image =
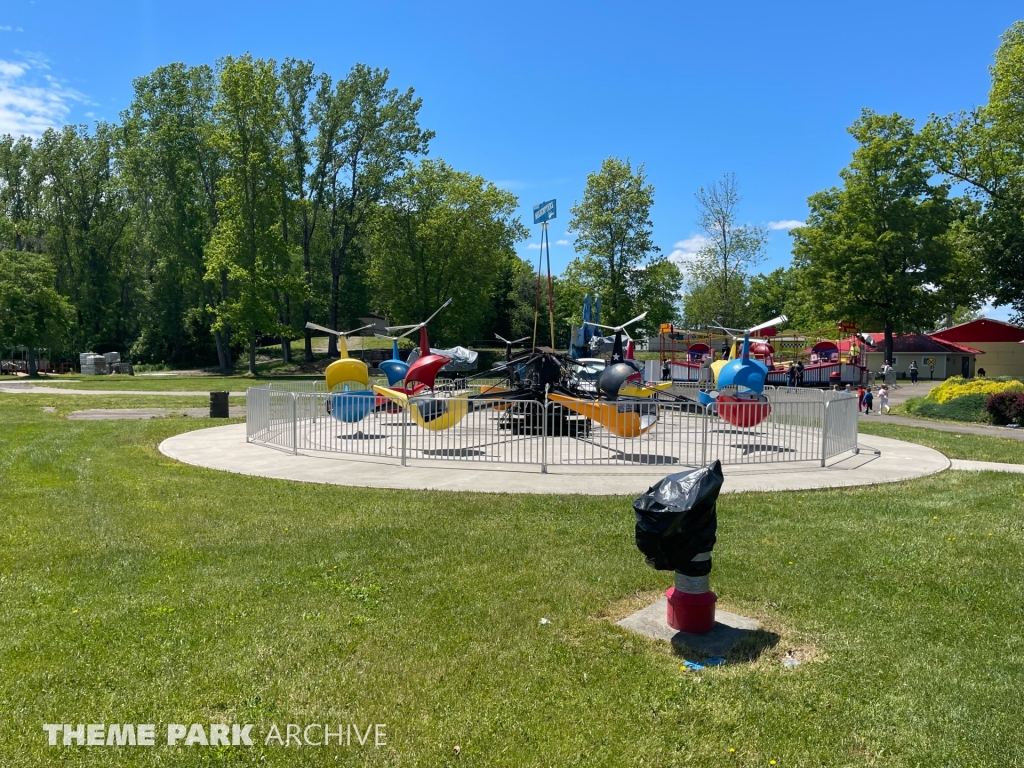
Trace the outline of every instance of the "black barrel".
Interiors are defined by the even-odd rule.
[[[210,418],[229,418],[229,392],[226,391],[210,392]]]

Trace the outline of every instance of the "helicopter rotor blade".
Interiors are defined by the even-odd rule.
[[[788,321],[787,315],[780,315],[765,322],[746,330],[746,333],[753,333],[760,330],[782,324]]]
[[[641,314],[637,316],[632,319],[627,321],[620,326],[616,327],[616,330],[621,329],[625,329],[625,327],[639,321],[644,319],[647,316],[648,312],[646,311]]]
[[[450,298],[445,302],[425,321],[424,320],[424,325],[428,323],[435,317],[452,302],[452,298]]]
[[[368,324],[361,327],[344,332],[340,332],[339,335],[346,336],[357,333],[367,329],[373,327],[374,324]]]
[[[310,322],[305,323],[305,328],[311,330],[316,330],[337,336],[343,336],[344,334],[335,330]]]

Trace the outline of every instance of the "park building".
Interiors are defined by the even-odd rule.
[[[984,368],[987,376],[996,375],[988,369],[987,359],[983,362],[978,361],[979,356],[987,354],[982,349],[938,338],[936,334],[907,333],[894,336],[892,365],[899,379],[910,379],[910,367],[912,361],[916,363],[920,379],[925,380],[933,379],[940,380],[955,376],[972,377],[976,375],[978,368]],[[884,362],[884,352],[885,340],[884,333],[861,334],[870,340],[864,351],[865,364],[869,371],[876,372],[882,369]]]
[[[983,352],[985,356],[977,365],[984,369],[986,377],[1001,376],[1024,377],[1024,329],[1007,322],[985,318],[981,318],[930,334],[932,338],[940,342],[968,346]]]

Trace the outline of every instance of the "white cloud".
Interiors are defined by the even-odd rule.
[[[1008,322],[1012,321],[1013,312],[1011,307],[1006,305],[996,307],[992,302],[991,297],[986,304],[979,310],[980,315],[986,318],[1000,320]]]
[[[498,180],[492,182],[496,187],[510,191],[522,191],[528,186],[527,183],[519,180],[509,179],[504,179]]]
[[[560,239],[550,244],[556,246],[564,246],[569,245],[569,240]],[[540,243],[529,243],[526,247],[530,250],[540,250],[542,246]]]
[[[0,26],[0,31],[12,31],[12,27],[8,25],[9,26]]]
[[[54,77],[44,74],[37,77],[36,73],[49,68],[45,60],[37,54],[22,54],[23,60],[19,61],[0,60],[0,134],[39,136],[47,128],[59,126],[64,122],[73,102],[89,103],[86,97],[78,91],[65,87]]]
[[[708,243],[709,239],[704,235],[697,234],[679,241],[674,244],[668,258],[672,261],[681,264],[693,261],[700,250]]]
[[[781,220],[779,221],[772,221],[768,223],[768,228],[771,230],[788,230],[805,226],[805,222],[797,220]]]

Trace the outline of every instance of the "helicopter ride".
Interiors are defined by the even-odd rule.
[[[384,372],[388,382],[388,387],[409,394],[413,394],[427,387],[433,387],[437,373],[450,360],[442,355],[431,355],[426,325],[453,302],[450,298],[422,323],[386,327],[389,334],[402,329],[406,331],[395,337],[375,333],[376,338],[392,340],[392,358],[381,362],[378,367]],[[416,332],[420,331],[420,356],[413,364],[400,360],[398,344],[399,340]],[[407,385],[412,382],[422,385],[417,388],[399,387],[403,382]]]
[[[377,406],[375,393],[369,387],[369,369],[365,362],[349,357],[347,342],[347,337],[371,327],[370,325],[342,332],[321,326],[307,321],[305,328],[334,335],[338,340],[340,358],[329,365],[325,371],[325,383],[328,391],[327,406],[328,413],[337,420],[348,423],[359,422]],[[336,386],[341,386],[343,391],[333,392]]]
[[[387,377],[389,386],[373,385],[373,391],[403,409],[408,411],[417,425],[429,431],[439,431],[447,429],[458,424],[471,408],[467,398],[442,396],[434,391],[437,374],[444,366],[451,362],[451,358],[446,355],[431,353],[426,325],[451,303],[452,299],[448,300],[424,321],[414,324],[387,327],[388,332],[406,331],[398,337],[384,337],[393,339],[393,358],[397,358],[397,340],[416,331],[420,330],[420,356],[411,364],[393,360],[381,363]],[[391,372],[383,367],[389,363]],[[501,388],[493,388],[496,392]]]
[[[751,334],[787,322],[788,318],[784,314],[743,331],[716,326],[730,334],[742,333],[742,342],[738,351],[739,336],[735,336],[730,359],[714,361],[711,365],[715,390],[698,392],[699,401],[715,411],[720,418],[734,426],[746,428],[756,426],[768,418],[771,412],[771,404],[763,393],[770,366],[751,355]],[[729,386],[736,387],[735,394],[723,394],[719,391]]]

